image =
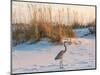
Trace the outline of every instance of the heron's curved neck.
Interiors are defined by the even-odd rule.
[[[67,51],[67,47],[64,42],[65,51],[64,49],[65,53]]]

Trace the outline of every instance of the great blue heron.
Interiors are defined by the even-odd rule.
[[[61,50],[57,55],[55,58],[55,60],[60,60],[59,64],[61,69],[63,68],[63,56],[64,54],[67,50],[66,42],[67,43],[69,42],[65,41],[64,40],[64,44],[65,50]]]

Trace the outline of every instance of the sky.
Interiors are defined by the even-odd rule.
[[[42,7],[45,7],[47,10],[49,6],[50,7],[52,8],[51,14],[52,12],[52,21],[55,22],[59,22],[59,12],[60,14],[60,21],[65,24],[71,23],[75,20],[76,20],[80,23],[85,24],[89,22],[92,22],[95,18],[95,6],[86,6],[74,5],[70,5],[64,4],[66,5],[60,4],[52,4],[40,3],[24,2],[19,2],[13,1],[12,4],[12,24],[17,23],[22,23],[29,24],[32,19],[32,15],[34,13],[32,13],[33,11],[38,9]],[[45,12],[45,18],[49,19],[50,16],[48,16],[48,10],[46,14]],[[38,15],[37,20],[39,17]],[[30,7],[33,6],[33,8]],[[39,15],[39,13],[36,14]],[[69,17],[68,15],[69,13]]]

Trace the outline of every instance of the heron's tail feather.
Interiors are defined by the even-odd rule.
[[[55,61],[56,60],[59,58],[55,57]]]

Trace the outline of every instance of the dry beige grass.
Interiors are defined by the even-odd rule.
[[[75,37],[75,32],[74,34],[72,27],[70,26],[64,25],[62,24],[62,20],[61,16],[62,17],[63,11],[59,11],[58,20],[60,22],[55,23],[55,25],[53,25],[52,20],[52,12],[51,14],[52,9],[51,7],[45,8],[46,7],[41,7],[37,9],[37,8],[36,6],[32,6],[31,4],[31,8],[33,9],[32,15],[33,17],[30,23],[31,26],[27,28],[29,29],[25,31],[24,31],[24,35],[23,32],[22,34],[23,30],[20,29],[25,26],[24,24],[23,27],[19,27],[22,26],[23,25],[18,26],[19,28],[19,29],[14,32],[13,33],[13,39],[20,42],[21,40],[26,39],[24,40],[32,42],[34,43],[39,41],[40,39],[45,37],[50,39],[51,41],[52,42],[61,43],[62,41],[65,37],[71,37],[69,38],[74,37]],[[62,12],[62,13],[62,14],[60,13],[61,12]],[[30,7],[29,8],[30,10]],[[69,14],[68,15],[69,17]]]

